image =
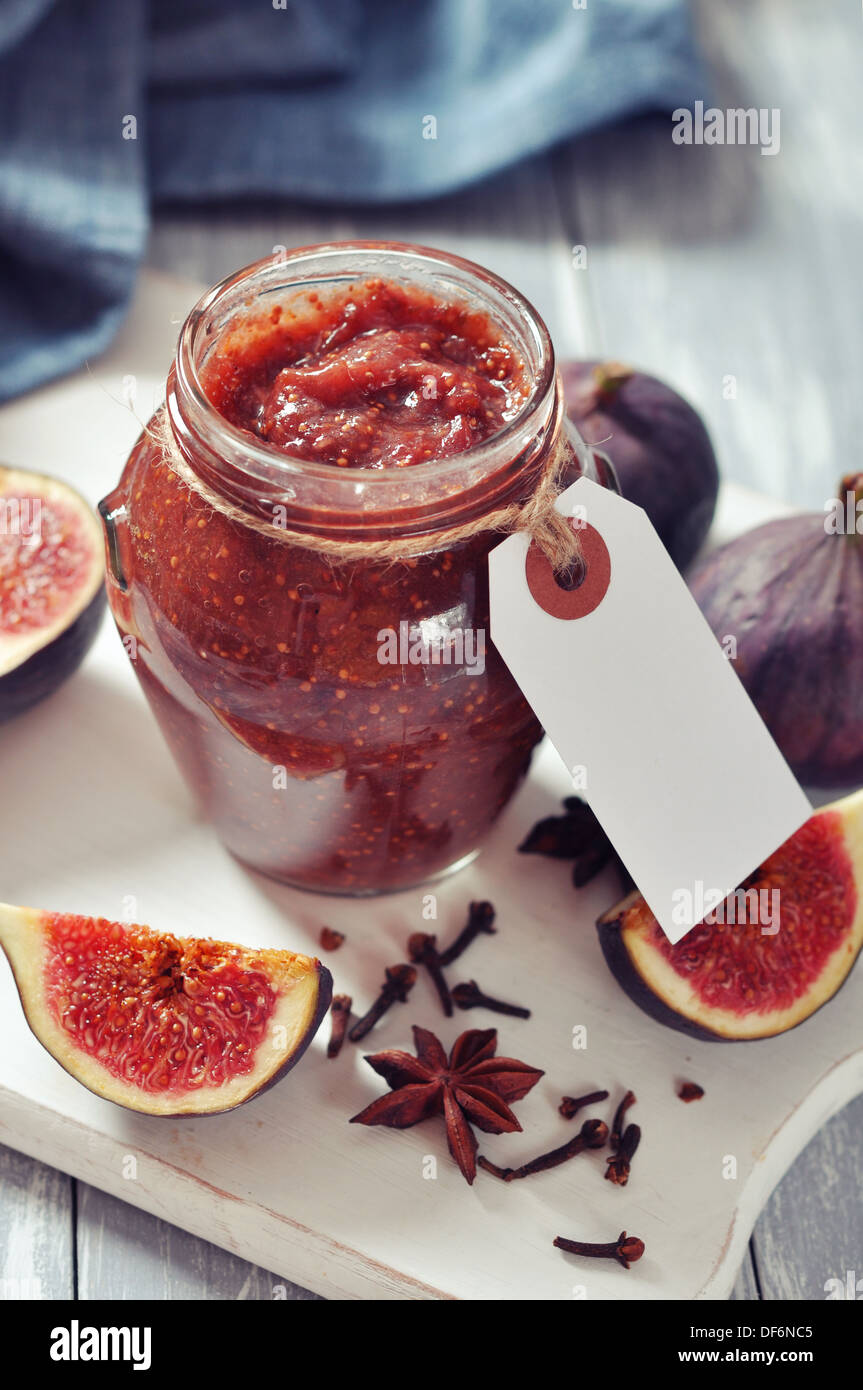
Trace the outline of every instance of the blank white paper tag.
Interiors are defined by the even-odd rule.
[[[669,939],[676,943],[808,819],[812,809],[643,510],[583,477],[561,494],[556,508],[574,518],[586,567],[583,582],[570,592],[557,586],[546,558],[522,533],[510,536],[490,553],[491,635],[495,645]]]

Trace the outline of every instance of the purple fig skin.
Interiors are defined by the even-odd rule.
[[[606,451],[615,468],[623,497],[644,508],[679,570],[690,563],[706,537],[714,515],[719,484],[719,470],[709,436],[700,416],[679,394],[657,378],[617,364],[591,360],[563,363],[561,370],[567,412],[588,444]]]
[[[33,654],[26,662],[0,677],[0,725],[16,717],[55,692],[80,666],[96,638],[106,607],[105,589],[101,587],[78,618],[46,646]]]
[[[607,965],[620,986],[629,999],[654,1021],[699,1041],[729,1042],[742,1041],[731,1034],[723,1035],[704,1028],[674,1009],[672,1005],[656,994],[635,968],[624,943],[621,920],[610,922],[601,919],[597,924],[600,946]]]
[[[733,666],[799,781],[814,788],[842,789],[863,784],[863,536],[827,533],[824,514],[804,514],[766,523],[724,546],[700,562],[688,580],[694,596],[718,640],[733,637],[737,643]]]
[[[730,1009],[727,1016],[727,1032],[717,1032],[700,1025],[675,1009],[672,1002],[659,996],[637,970],[625,945],[622,920],[610,920],[606,917],[597,922],[600,946],[607,965],[621,988],[631,1001],[656,1023],[682,1033],[697,1041],[727,1043],[757,1043],[781,1037],[806,1023],[835,998],[851,974],[851,968],[856,961],[858,953],[850,960],[846,973],[837,989],[825,998],[805,1017],[779,1034],[766,1034],[761,1037],[739,1037],[734,1032],[735,1015]]]

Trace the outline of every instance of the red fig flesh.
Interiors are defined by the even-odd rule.
[[[707,534],[714,514],[719,484],[718,467],[709,436],[699,415],[677,392],[659,379],[614,362],[585,361],[565,363],[561,368],[567,411],[586,441],[607,453],[615,467],[623,497],[643,507],[678,567],[682,569],[691,561]]]
[[[690,577],[690,587],[715,635],[726,646],[738,675],[796,776],[808,786],[827,788],[849,788],[863,784],[863,534],[830,530],[822,513],[793,516],[767,523],[730,542],[700,562]],[[845,479],[839,497],[863,495],[863,474],[857,479]]]
[[[25,471],[0,467],[0,722],[12,718],[54,691],[81,663],[96,635],[105,606],[103,546],[97,515],[74,490],[57,480]]]
[[[318,960],[282,950],[254,950],[223,942],[161,934],[144,927],[0,904],[0,943],[10,961],[27,1021],[38,1040],[70,1074],[98,1095],[133,1110],[156,1115],[210,1114],[232,1109],[270,1086],[301,1058],[330,1005],[332,977]]]
[[[704,920],[674,946],[668,941],[640,894],[632,894],[598,921],[599,939],[607,961],[621,986],[642,1009],[659,1022],[702,1039],[737,1041],[775,1036],[802,1022],[833,997],[848,975],[863,944],[863,796],[863,791],[818,811],[716,911],[717,921]]]

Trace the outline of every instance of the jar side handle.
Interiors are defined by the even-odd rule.
[[[129,587],[122,561],[121,548],[121,528],[128,528],[128,515],[124,501],[117,491],[105,497],[97,506],[102,522],[105,535],[107,568],[111,577],[122,592],[127,592]]]

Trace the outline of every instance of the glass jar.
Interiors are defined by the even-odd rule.
[[[467,863],[525,775],[542,730],[489,639],[487,555],[501,535],[482,529],[456,544],[435,544],[435,533],[481,520],[498,507],[528,498],[564,430],[572,446],[572,477],[602,469],[566,422],[549,333],[531,305],[510,286],[472,263],[423,247],[361,242],[306,248],[245,268],[207,293],[186,319],[167,384],[166,405],[135,444],[117,489],[100,504],[107,537],[110,604],[141,684],[184,776],[227,847],[248,866],[297,887],[348,894],[372,894],[418,884]],[[226,333],[277,304],[279,314],[371,276],[416,287],[482,312],[522,354],[530,390],[518,413],[491,437],[459,454],[398,469],[344,468],[294,457],[235,426],[214,408],[202,385],[202,371]],[[367,557],[348,561],[313,548],[319,542],[395,541],[411,552],[402,559]]]

